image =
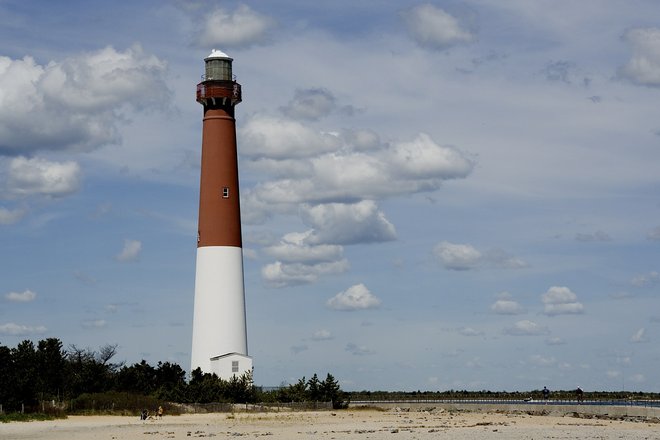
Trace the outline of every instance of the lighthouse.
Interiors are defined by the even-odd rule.
[[[198,222],[191,371],[199,367],[204,373],[214,373],[225,380],[252,370],[252,359],[248,356],[239,191],[238,167],[234,111],[235,105],[241,102],[241,85],[234,80],[232,72],[232,58],[217,49],[205,58],[205,73],[197,86],[196,99],[203,107],[202,151],[201,162],[199,216]]]

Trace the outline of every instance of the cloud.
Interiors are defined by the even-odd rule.
[[[545,340],[546,345],[554,346],[555,345],[563,345],[566,343],[562,338],[556,337],[552,337]]]
[[[321,341],[330,340],[334,338],[330,331],[323,329],[317,331],[313,334],[312,339],[316,341]]]
[[[301,233],[289,233],[282,237],[280,243],[263,248],[265,253],[285,263],[297,263],[314,264],[324,262],[340,261],[343,257],[343,247],[338,245],[326,244],[309,244],[309,238],[312,234],[312,231]]]
[[[273,174],[274,178],[245,191],[243,197],[254,218],[263,220],[268,214],[259,215],[255,211],[294,213],[300,204],[353,203],[365,200],[379,200],[396,196],[437,190],[445,180],[466,177],[473,169],[475,162],[469,157],[453,147],[440,146],[427,135],[421,133],[413,141],[384,145],[374,149],[355,149],[344,136],[356,137],[350,132],[328,134],[315,132],[309,127],[296,122],[267,117],[253,117],[241,131],[243,150],[242,154],[250,160],[246,165],[254,168],[263,174]]]
[[[294,354],[298,354],[304,351],[306,351],[310,348],[307,345],[303,344],[299,345],[295,345],[290,348],[292,353]]]
[[[639,343],[648,342],[648,340],[646,336],[646,330],[645,328],[641,328],[638,330],[631,336],[630,341],[634,343]]]
[[[643,274],[635,276],[631,281],[631,284],[636,287],[652,287],[660,283],[660,274],[656,271],[652,271],[647,274]]]
[[[525,309],[516,301],[509,299],[500,299],[493,303],[490,308],[494,313],[504,315],[516,315],[525,313]]]
[[[547,292],[542,295],[542,301],[544,304],[544,314],[551,316],[566,314],[580,314],[584,312],[584,307],[581,303],[577,301],[577,296],[567,287],[552,286]]]
[[[534,336],[548,334],[549,330],[544,326],[542,326],[532,321],[528,320],[522,320],[517,322],[512,326],[508,327],[504,329],[504,333],[508,335],[517,336]]]
[[[241,155],[254,159],[265,158],[280,160],[284,159],[313,157],[325,153],[337,150],[341,147],[341,140],[335,135],[327,133],[320,133],[300,122],[288,119],[262,115],[256,115],[248,120],[240,130],[241,138]]]
[[[312,283],[317,281],[318,277],[323,275],[343,273],[349,268],[348,262],[343,256],[343,246],[322,244],[317,245],[307,244],[306,239],[311,235],[311,231],[302,233],[290,233],[283,236],[279,243],[263,248],[266,254],[276,258],[276,262],[264,266],[261,272],[262,278],[268,286],[278,288]]]
[[[443,241],[435,246],[433,251],[445,268],[452,270],[466,270],[473,269],[479,266],[483,257],[482,253],[472,246],[468,244],[456,244]]]
[[[354,355],[359,356],[374,354],[374,352],[368,348],[364,346],[359,346],[353,343],[348,343],[345,348],[345,352],[346,351]]]
[[[345,291],[339,293],[326,302],[327,307],[335,310],[350,311],[365,309],[371,309],[379,307],[381,303],[380,299],[373,295],[365,285],[360,283],[349,288]]]
[[[107,322],[105,320],[101,319],[96,319],[94,320],[86,320],[81,323],[82,327],[86,329],[93,329],[104,328],[107,326]]]
[[[0,206],[0,225],[10,225],[15,223],[22,219],[26,213],[26,209],[8,209]]]
[[[267,285],[271,287],[280,288],[290,286],[309,284],[316,282],[320,276],[324,275],[337,274],[342,273],[348,270],[349,266],[348,260],[342,259],[337,261],[325,262],[310,264],[298,263],[288,264],[278,261],[264,266],[261,271],[262,278]]]
[[[481,252],[470,244],[458,244],[442,241],[435,246],[433,250],[434,254],[446,269],[459,271],[476,269],[480,267],[489,267],[507,269],[514,269],[526,267],[528,265],[523,261],[510,255],[504,251],[499,249],[493,249],[485,252]]]
[[[476,40],[476,36],[468,30],[462,27],[457,19],[441,9],[429,4],[422,4],[405,11],[402,15],[403,21],[412,37],[420,46],[437,50],[444,50],[457,45],[471,43]]]
[[[543,71],[545,76],[548,81],[558,81],[566,83],[570,83],[569,75],[570,71],[574,69],[575,66],[574,63],[567,61],[557,61],[555,62],[551,62],[546,65]]]
[[[660,28],[635,28],[629,30],[624,34],[623,39],[632,49],[632,55],[628,63],[619,70],[619,74],[623,77],[636,84],[653,87],[660,87]]]
[[[648,239],[654,241],[660,241],[660,226],[658,226],[648,233],[647,236]]]
[[[313,121],[329,115],[337,107],[336,99],[332,93],[326,89],[322,88],[311,88],[302,90],[300,89],[296,90],[294,97],[287,105],[281,108],[282,112],[287,116],[294,119],[300,119]]]
[[[218,46],[224,48],[241,48],[250,46],[264,41],[269,31],[275,24],[272,19],[253,10],[246,5],[239,5],[233,12],[229,12],[223,9],[219,8],[212,11],[205,16],[205,20],[202,31],[198,39],[198,44],[203,47]]]
[[[606,233],[602,231],[597,231],[593,233],[577,233],[575,237],[576,240],[582,242],[604,242],[611,241],[611,237]]]
[[[36,299],[37,294],[30,290],[26,290],[22,292],[10,292],[5,295],[6,300],[14,302],[30,302]]]
[[[124,246],[122,250],[115,258],[118,261],[123,262],[127,262],[134,261],[138,260],[142,249],[142,245],[141,241],[135,240],[126,239],[124,242]]]
[[[110,47],[58,61],[52,61],[45,65],[38,65],[29,55],[18,61],[0,56],[0,155],[22,155],[39,151],[54,151],[65,150],[88,151],[105,144],[117,142],[119,138],[117,126],[121,109],[127,105],[137,109],[159,107],[168,102],[169,90],[164,79],[166,64],[154,56],[146,55],[139,45],[135,45],[122,52]]]
[[[354,204],[332,203],[313,206],[306,205],[301,208],[301,217],[303,221],[314,229],[306,241],[312,244],[332,243],[337,244],[349,244],[383,242],[396,240],[396,232],[394,226],[385,218],[385,214],[379,210],[375,202],[369,200],[365,200]]]
[[[484,332],[470,327],[463,327],[458,329],[458,333],[464,336],[472,337],[475,336],[480,336],[484,335]]]
[[[74,161],[60,162],[49,161],[41,158],[14,157],[10,160],[6,186],[8,194],[14,197],[27,197],[35,195],[41,195],[51,197],[62,197],[77,192],[80,186],[80,177],[81,171],[79,165]]]
[[[43,326],[30,326],[20,325],[13,323],[7,323],[5,324],[0,324],[0,334],[10,336],[25,336],[41,334],[45,333],[47,330],[47,328]]]

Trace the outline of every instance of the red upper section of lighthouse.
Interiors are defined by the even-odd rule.
[[[233,106],[242,101],[241,85],[235,81],[231,80],[205,80],[197,85],[197,89],[196,98],[199,103],[206,105],[210,102],[215,100],[224,101],[231,104]]]

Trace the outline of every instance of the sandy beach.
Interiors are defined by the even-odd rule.
[[[340,411],[203,414],[172,416],[142,421],[138,417],[114,416],[72,416],[64,420],[0,424],[0,439],[7,440],[21,439],[82,440],[177,439],[222,437],[265,437],[269,439],[307,439],[312,438],[335,439],[485,439],[619,439],[643,440],[660,439],[660,423],[611,420],[585,419],[568,416],[563,417],[520,414],[449,412],[441,410],[421,411],[385,411],[361,409]]]

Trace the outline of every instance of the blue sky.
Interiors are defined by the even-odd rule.
[[[206,55],[215,47],[234,57],[234,72],[243,87],[243,101],[237,108],[249,350],[254,359],[256,384],[271,386],[330,371],[346,389],[420,390],[522,390],[543,388],[660,391],[660,128],[660,8],[655,1],[566,1],[490,0],[418,2],[195,1],[79,2],[4,1],[0,7],[0,344],[14,346],[22,340],[57,337],[68,344],[95,349],[107,343],[118,344],[117,361],[173,361],[187,368],[190,361],[202,108],[193,98]]]

